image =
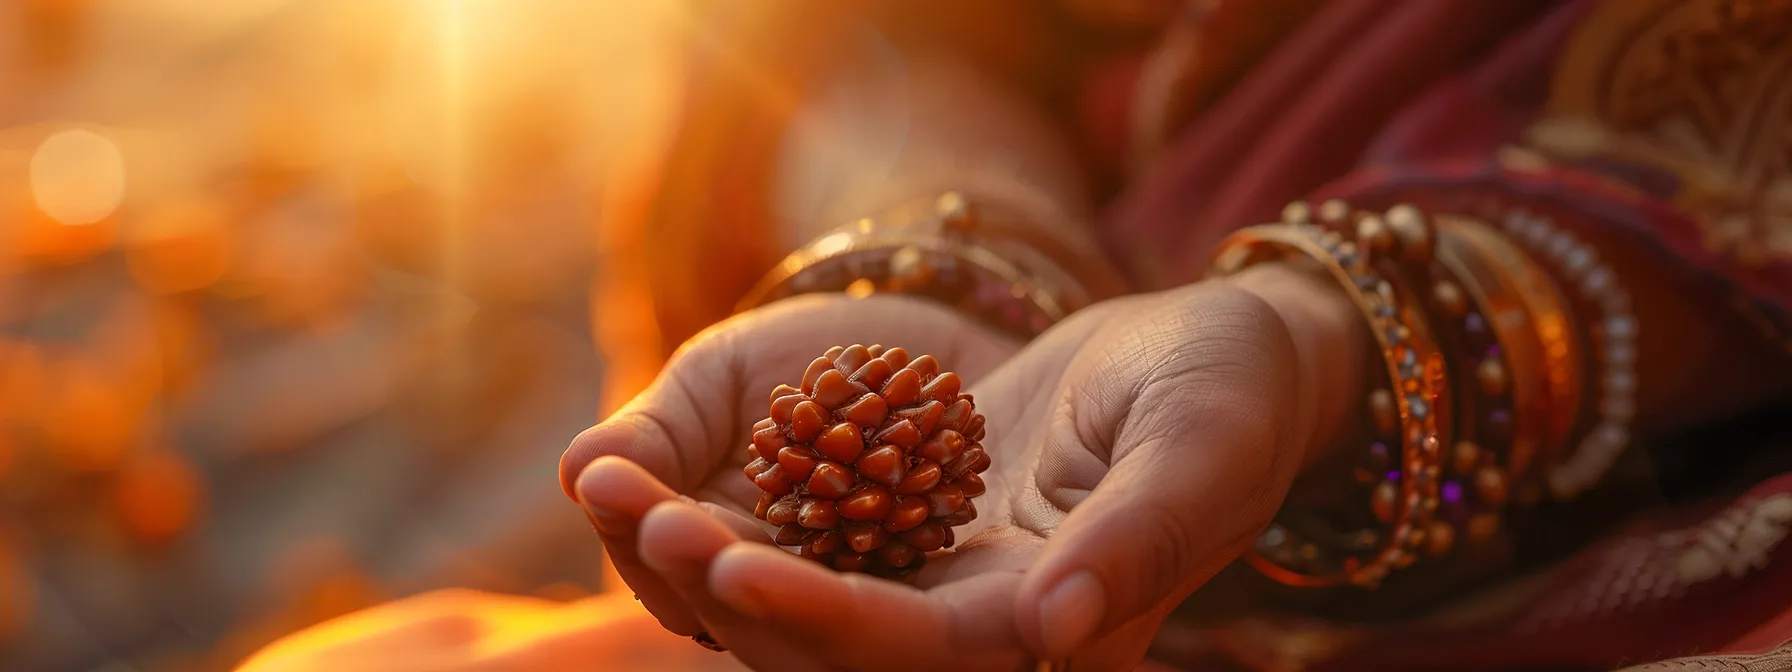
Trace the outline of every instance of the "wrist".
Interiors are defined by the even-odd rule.
[[[1361,355],[1369,349],[1369,329],[1351,300],[1319,266],[1300,259],[1256,265],[1228,278],[1230,283],[1263,299],[1281,319],[1295,347],[1300,370],[1312,373],[1299,379],[1294,395],[1310,430],[1303,445],[1302,466],[1310,466],[1364,433],[1359,413],[1355,412],[1365,394],[1368,359]]]

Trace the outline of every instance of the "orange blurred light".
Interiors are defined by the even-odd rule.
[[[45,214],[62,224],[71,225],[92,224],[108,217],[122,202],[125,191],[125,172],[122,154],[112,140],[91,130],[77,128],[56,132],[39,144],[30,162],[30,183],[37,207]]]
[[[153,292],[164,294],[180,293],[209,287],[223,277],[231,260],[232,243],[224,212],[214,201],[187,200],[158,210],[132,228],[127,245],[127,256],[130,272],[139,285]]]
[[[203,493],[199,477],[185,461],[170,453],[158,451],[138,456],[129,462],[119,475],[113,496],[118,516],[128,531],[141,540],[151,542],[164,541],[186,530],[194,521],[201,506]]]
[[[56,458],[67,468],[78,471],[102,471],[115,468],[125,455],[132,440],[136,437],[142,410],[131,403],[127,392],[110,376],[91,363],[71,358],[54,367],[54,384],[45,403],[44,430],[56,451]]]

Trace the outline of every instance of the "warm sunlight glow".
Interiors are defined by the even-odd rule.
[[[90,130],[72,129],[58,132],[45,139],[38,147],[30,162],[30,181],[35,202],[41,211],[62,224],[72,225],[91,224],[107,217],[118,207],[125,193],[125,171],[122,156],[117,146],[108,138]]]

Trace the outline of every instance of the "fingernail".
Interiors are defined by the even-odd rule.
[[[1069,577],[1050,590],[1040,602],[1039,611],[1040,631],[1043,647],[1057,654],[1067,653],[1077,648],[1093,635],[1102,619],[1105,606],[1105,596],[1100,582],[1090,572],[1080,572]]]

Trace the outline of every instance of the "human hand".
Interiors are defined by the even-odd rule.
[[[566,452],[560,464],[561,483],[566,492],[586,506],[616,570],[668,630],[688,636],[705,630],[690,608],[657,573],[643,565],[636,551],[637,522],[651,505],[676,493],[736,512],[751,513],[759,493],[741,474],[752,423],[767,416],[766,392],[804,370],[814,357],[835,344],[888,340],[967,364],[958,371],[966,381],[974,381],[1019,350],[1020,344],[933,302],[894,295],[874,295],[860,300],[833,294],[787,299],[719,323],[694,338],[675,355],[652,386],[605,421],[581,434]],[[585,488],[575,488],[575,481],[591,462],[606,455],[629,461],[651,473],[654,498],[648,499],[641,482],[609,486],[600,479]]]
[[[753,666],[783,669],[908,669],[942,665],[957,669],[1014,669],[1031,655],[1105,668],[1137,663],[1167,611],[1243,550],[1269,521],[1311,446],[1323,443],[1315,429],[1337,414],[1319,404],[1320,392],[1348,387],[1349,371],[1336,365],[1299,366],[1319,352],[1352,347],[1351,314],[1299,279],[1270,277],[1253,292],[1236,285],[1210,284],[1101,304],[1067,320],[971,389],[985,414],[993,463],[981,518],[961,530],[959,547],[930,561],[908,584],[837,573],[768,546],[766,532],[735,509],[682,501],[646,470],[619,458],[596,461],[577,485],[587,503],[608,502],[619,527],[634,523],[639,553],[711,633]],[[755,493],[745,478],[737,478],[741,504]],[[1319,373],[1317,381],[1302,385],[1295,371]],[[617,454],[615,449],[589,444],[587,453]]]

